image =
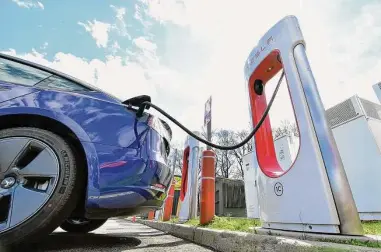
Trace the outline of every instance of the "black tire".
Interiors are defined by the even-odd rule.
[[[0,231],[0,239],[4,246],[17,245],[32,241],[34,242],[53,232],[64,220],[68,218],[76,206],[80,190],[84,190],[83,173],[77,170],[75,157],[72,149],[68,142],[59,136],[49,131],[37,128],[27,127],[20,127],[0,130],[0,141],[11,141],[9,139],[30,139],[30,141],[36,141],[44,143],[45,149],[49,149],[50,157],[54,155],[56,164],[53,169],[59,170],[50,181],[55,181],[49,189],[49,194],[46,198],[45,203],[41,203],[40,207],[27,218],[16,226]],[[19,184],[17,185],[20,190],[25,190],[26,184]],[[50,169],[51,165],[46,165],[46,169]],[[15,208],[13,204],[9,208],[13,210]],[[48,164],[54,164],[51,162],[44,162]],[[0,179],[1,177],[1,166],[0,168]]]
[[[88,233],[97,229],[103,225],[107,220],[108,219],[99,219],[87,220],[83,222],[77,223],[75,222],[71,219],[67,219],[61,224],[60,228],[61,228],[67,232],[72,233]]]

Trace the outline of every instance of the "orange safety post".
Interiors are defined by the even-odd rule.
[[[148,215],[148,220],[153,220],[155,215],[155,211],[153,210],[149,212]]]
[[[203,225],[210,223],[213,219],[215,214],[215,153],[211,150],[203,150],[202,160],[201,183],[201,193],[200,216],[200,224]]]
[[[168,196],[166,200],[164,209],[163,218],[162,220],[165,221],[169,221],[171,218],[173,206],[174,196],[175,188],[175,184],[176,182],[174,178],[173,178],[171,186],[169,191]]]

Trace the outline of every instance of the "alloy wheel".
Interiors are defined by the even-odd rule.
[[[23,223],[35,215],[47,202],[55,190],[59,176],[59,162],[56,153],[48,145],[41,141],[33,138],[25,137],[9,137],[0,139],[0,233],[10,230]]]

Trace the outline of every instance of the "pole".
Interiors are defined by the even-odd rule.
[[[211,141],[212,136],[211,131],[211,120],[210,120],[207,125],[207,139],[210,143]],[[211,146],[207,145],[207,150],[211,150],[212,149]]]
[[[212,103],[212,97],[210,96],[205,105],[204,120],[204,127],[206,123],[207,131],[207,140],[210,142],[212,138],[212,134],[211,129],[212,128],[211,121],[212,113],[211,109]],[[207,145],[207,150],[211,150],[211,147]]]

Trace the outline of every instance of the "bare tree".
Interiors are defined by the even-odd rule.
[[[236,149],[232,150],[232,152],[236,161],[238,173],[235,176],[235,178],[242,179],[244,178],[243,165],[243,159],[244,155],[245,155],[252,150],[252,138],[251,140],[241,147]],[[234,133],[235,137],[235,144],[241,142],[248,136],[249,132],[245,130],[244,130],[239,131]]]
[[[252,139],[243,146],[237,149],[225,151],[214,148],[211,149],[215,152],[215,171],[217,177],[232,178],[243,179],[243,156],[252,150]],[[212,130],[212,137],[211,141],[219,145],[228,146],[234,145],[240,142],[245,139],[250,132],[247,130],[241,130],[239,131],[215,129],[216,130]],[[175,168],[175,173],[181,175],[183,158],[183,149],[177,146],[175,147],[178,149]],[[202,162],[201,158],[202,152],[205,148],[202,143],[200,146],[200,163],[198,172],[201,173],[201,168]],[[172,150],[170,155],[168,159],[169,165],[173,165],[174,156],[174,150]],[[201,135],[204,139],[207,139],[206,128],[202,128]]]
[[[172,168],[173,166],[175,167],[174,170],[175,175],[181,175],[182,171],[183,159],[183,148],[179,148],[181,147],[178,145],[173,145],[169,154],[167,162],[168,166]]]
[[[216,174],[222,177],[227,178],[231,177],[234,173],[235,172],[236,164],[234,156],[234,151],[232,150],[215,150],[216,156]],[[235,136],[235,132],[231,130],[220,130],[215,133],[217,142],[219,145],[228,146],[234,145],[236,143]]]
[[[287,120],[283,120],[280,125],[281,126],[276,127],[273,131],[274,138],[278,138],[276,137],[287,135],[292,136],[299,137],[299,132],[297,127],[295,123],[291,123],[291,122]]]
[[[252,139],[243,146],[239,148],[231,150],[226,151],[212,148],[216,155],[215,165],[216,171],[216,176],[227,178],[232,178],[243,179],[243,156],[248,152],[252,151]],[[237,131],[227,130],[212,130],[212,141],[220,145],[227,146],[234,145],[244,140],[250,132],[246,130]],[[204,128],[201,134],[206,140],[206,132]]]

